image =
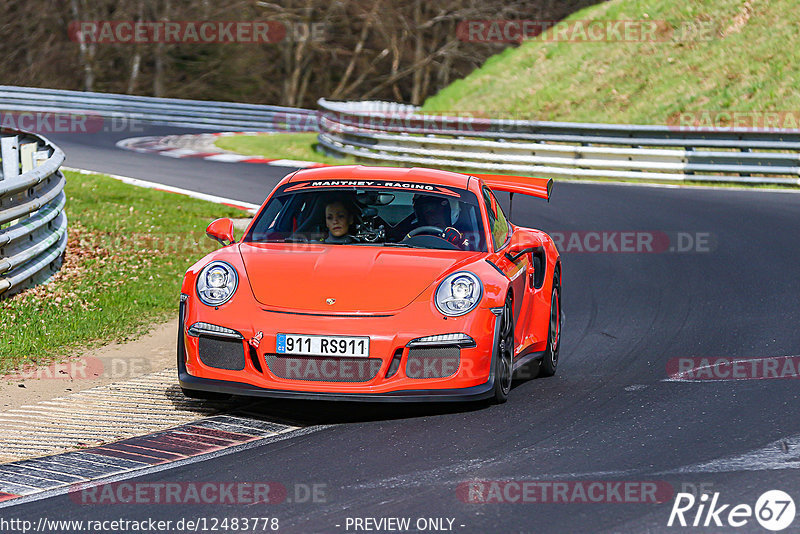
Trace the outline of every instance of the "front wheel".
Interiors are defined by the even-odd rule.
[[[512,371],[514,344],[513,307],[512,295],[508,293],[506,300],[500,319],[500,324],[498,341],[495,351],[497,355],[497,360],[495,361],[494,380],[494,394],[493,401],[497,404],[501,404],[506,402],[510,391],[513,377]]]
[[[540,376],[548,377],[553,376],[556,372],[559,358],[561,334],[561,291],[558,272],[556,272],[553,282],[547,347],[540,365]]]

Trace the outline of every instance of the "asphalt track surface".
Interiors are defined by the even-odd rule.
[[[84,134],[44,134],[47,138],[56,143],[66,154],[65,166],[103,172],[125,176],[252,203],[261,204],[276,183],[293,169],[256,164],[242,164],[217,162],[188,158],[179,159],[162,156],[155,153],[139,153],[118,148],[114,145],[119,140],[132,137],[153,136],[187,133],[207,133],[209,130],[196,130],[163,126],[145,126],[134,130],[115,133],[103,132]]]
[[[512,221],[552,232],[585,231],[646,231],[710,233],[714,244],[711,251],[686,253],[563,253],[563,305],[566,315],[559,372],[555,377],[517,381],[506,405],[488,407],[484,404],[404,406],[265,401],[255,407],[260,418],[280,417],[315,427],[305,434],[209,460],[137,477],[136,482],[272,481],[288,487],[291,501],[294,485],[324,484],[324,502],[289,502],[258,506],[145,505],[79,506],[63,495],[1,509],[0,518],[117,519],[268,516],[280,518],[280,532],[356,532],[345,527],[347,518],[376,517],[454,518],[454,532],[673,532],[685,529],[667,527],[673,498],[662,504],[612,503],[466,503],[456,492],[463,481],[652,481],[670,484],[675,492],[697,486],[720,494],[720,503],[753,505],[764,491],[781,488],[800,505],[800,426],[797,379],[667,382],[667,361],[677,357],[764,358],[800,354],[800,289],[798,241],[800,194],[723,190],[670,189],[586,184],[557,184],[551,203],[515,197]],[[182,160],[124,152],[114,148],[115,137],[51,136],[68,154],[68,165],[116,173],[257,203],[289,168]],[[691,531],[765,532],[752,517],[742,529],[687,528]],[[784,532],[800,530],[799,520]]]

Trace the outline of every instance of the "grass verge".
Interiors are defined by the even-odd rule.
[[[332,165],[343,165],[354,164],[355,160],[351,158],[334,158],[316,151],[317,133],[294,133],[226,136],[218,139],[215,143],[220,148],[245,155],[262,156],[266,158],[288,159],[317,162]]]
[[[142,334],[152,325],[176,314],[181,280],[186,269],[217,245],[205,237],[205,227],[214,217],[241,216],[242,212],[225,206],[164,192],[131,186],[101,175],[85,175],[66,171],[67,215],[69,219],[69,235],[65,262],[62,268],[48,283],[25,291],[0,303],[0,330],[4,333],[0,348],[0,375],[21,366],[45,364],[61,356],[68,356],[77,349],[130,339]]]

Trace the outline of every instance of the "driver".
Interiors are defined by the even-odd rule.
[[[431,226],[439,228],[443,230],[451,225],[451,212],[449,202],[445,198],[428,195],[414,195],[412,202],[417,221],[420,226]]]
[[[468,244],[461,232],[454,228],[452,224],[451,210],[449,201],[445,198],[429,195],[425,195],[415,194],[412,200],[413,207],[418,225],[417,228],[421,228],[427,226],[433,227],[442,232],[439,236],[444,239],[462,249],[466,248]]]

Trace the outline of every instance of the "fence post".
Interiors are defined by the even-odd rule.
[[[2,165],[3,179],[6,180],[19,176],[19,160],[18,147],[19,140],[18,136],[0,137],[0,156],[2,159]]]

